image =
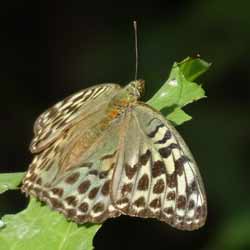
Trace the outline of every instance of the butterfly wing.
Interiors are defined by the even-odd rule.
[[[52,208],[62,213],[68,218],[78,223],[92,222],[93,223],[100,223],[109,217],[114,217],[120,215],[120,212],[111,204],[110,195],[111,180],[117,159],[117,150],[119,142],[119,137],[122,119],[114,120],[110,126],[101,132],[94,142],[85,150],[81,150],[80,158],[74,164],[69,167],[63,167],[66,157],[70,152],[73,157],[77,154],[76,148],[69,146],[81,144],[72,144],[73,142],[78,143],[81,138],[85,139],[86,134],[84,128],[91,126],[87,132],[93,131],[95,127],[89,125],[91,117],[88,118],[67,131],[47,148],[36,156],[30,166],[27,174],[24,179],[22,189],[26,194],[30,194],[38,198],[46,203]]]
[[[125,214],[142,217],[150,217],[157,218],[168,223],[175,228],[186,230],[192,230],[201,227],[205,222],[207,210],[206,198],[203,185],[200,174],[194,159],[184,141],[178,133],[161,114],[144,104],[137,104],[127,115],[127,127],[121,140],[117,164],[112,181],[112,192],[111,197],[115,207]]]
[[[37,119],[34,126],[34,137],[31,143],[30,148],[31,152],[35,153],[39,152],[45,148],[60,136],[62,132],[69,128],[73,124],[75,124],[81,120],[85,119],[88,115],[94,112],[103,108],[117,91],[120,89],[120,86],[116,84],[101,84],[80,91],[70,96],[59,102],[40,115]]]

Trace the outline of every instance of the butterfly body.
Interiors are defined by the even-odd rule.
[[[133,216],[150,217],[164,221],[177,228],[187,230],[197,229],[205,223],[207,209],[205,193],[199,171],[193,158],[184,141],[168,121],[158,112],[144,103],[138,101],[144,89],[144,81],[138,80],[132,82],[123,88],[114,84],[105,84],[95,86],[72,95],[43,113],[36,121],[34,129],[35,135],[30,148],[32,152],[36,154],[23,181],[22,190],[27,194],[32,195],[45,202],[51,207],[61,212],[68,218],[79,223],[91,222],[100,223],[108,218],[125,214]]]

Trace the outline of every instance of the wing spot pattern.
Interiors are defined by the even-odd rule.
[[[86,193],[89,188],[91,184],[92,183],[88,180],[86,180],[82,182],[78,187],[78,191],[81,195],[82,194]]]

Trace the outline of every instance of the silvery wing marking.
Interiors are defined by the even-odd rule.
[[[34,133],[35,135],[31,143],[30,148],[31,152],[35,153],[40,151],[45,148],[49,144],[58,138],[64,130],[88,116],[90,112],[94,112],[104,104],[107,104],[112,97],[120,88],[120,86],[116,84],[101,84],[99,85],[82,90],[70,96],[59,102],[47,110],[38,117],[34,125]]]
[[[111,197],[116,207],[123,213],[133,216],[157,218],[168,223],[172,226],[184,230],[191,230],[199,228],[205,223],[207,210],[206,198],[203,185],[200,174],[194,159],[185,143],[178,133],[162,115],[145,104],[139,104],[134,106],[128,114],[127,130],[125,131],[120,143],[118,163],[114,172]]]

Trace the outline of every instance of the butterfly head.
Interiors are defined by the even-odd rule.
[[[131,82],[123,88],[115,95],[111,101],[110,106],[112,110],[115,105],[116,110],[117,109],[121,109],[130,105],[137,102],[138,98],[139,100],[144,90],[144,80],[136,80]]]
[[[145,82],[144,80],[138,79],[140,80],[135,80],[130,82],[125,88],[126,92],[127,91],[129,95],[130,95],[137,99],[136,100],[140,98],[144,92]]]

